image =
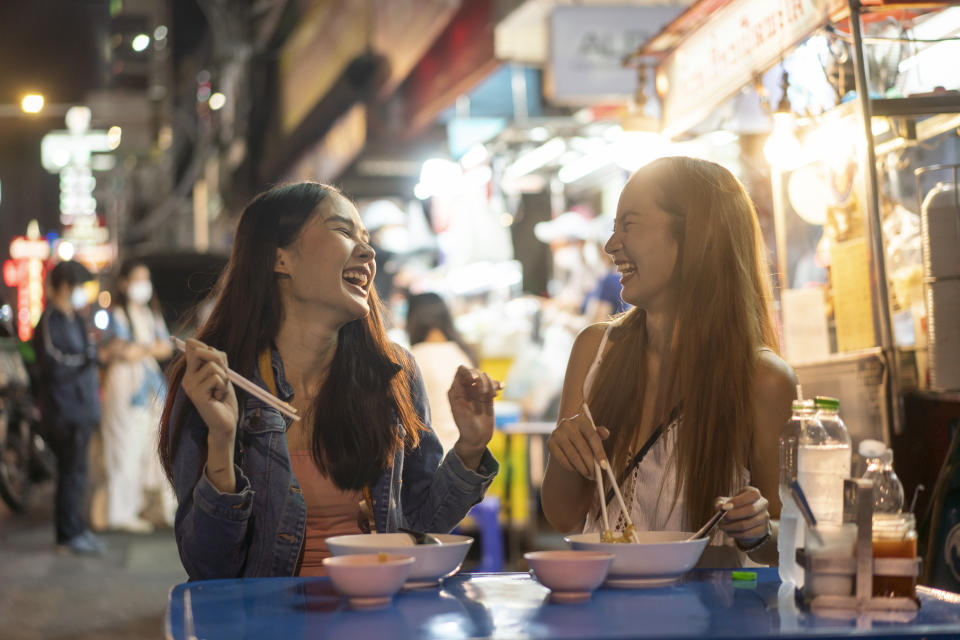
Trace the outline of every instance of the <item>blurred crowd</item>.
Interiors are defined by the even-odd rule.
[[[172,356],[169,334],[153,290],[148,267],[134,259],[121,265],[116,274],[109,314],[94,325],[88,313],[90,299],[87,286],[95,277],[80,262],[62,261],[51,270],[47,285],[47,304],[32,340],[36,358],[33,364],[33,388],[40,405],[41,433],[57,457],[55,512],[56,543],[64,550],[76,553],[102,553],[105,545],[92,531],[152,532],[157,527],[172,527],[176,503],[157,460],[157,426],[166,389],[161,364]]]

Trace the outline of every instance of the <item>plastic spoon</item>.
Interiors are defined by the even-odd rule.
[[[726,514],[728,510],[720,509],[711,517],[703,527],[689,537],[686,541],[691,541],[706,537],[710,535],[715,527],[717,526]]]

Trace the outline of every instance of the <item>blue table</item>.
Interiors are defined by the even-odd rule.
[[[797,611],[791,589],[782,588],[775,569],[759,569],[756,582],[734,583],[729,571],[694,570],[680,583],[670,587],[642,590],[599,589],[588,603],[559,605],[549,601],[548,590],[524,573],[464,574],[447,579],[441,588],[400,592],[388,608],[373,611],[351,610],[326,578],[289,578],[205,581],[178,585],[172,589],[167,614],[167,637],[175,639],[236,640],[243,638],[320,638],[356,640],[390,638],[523,638],[588,639],[665,637],[680,638],[839,637],[960,637],[960,595],[921,587],[917,590],[922,604],[920,611],[906,615],[881,614],[828,618]]]

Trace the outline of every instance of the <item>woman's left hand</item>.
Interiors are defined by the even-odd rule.
[[[499,389],[499,384],[495,382],[486,374],[479,370],[460,366],[457,371],[448,393],[448,397],[453,418],[460,433],[459,439],[453,449],[466,466],[475,469],[479,464],[484,451],[494,432],[494,418],[493,401]]]
[[[768,508],[768,500],[762,496],[759,490],[748,485],[743,490],[733,497],[720,497],[715,500],[715,507],[728,509],[726,516],[720,522],[719,527],[728,535],[736,539],[741,546],[749,548],[763,537],[769,533],[770,519]]]

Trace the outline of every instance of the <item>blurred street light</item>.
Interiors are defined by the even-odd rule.
[[[146,34],[141,33],[134,37],[131,43],[132,49],[137,52],[142,52],[149,46],[150,42],[150,36]]]
[[[224,106],[226,102],[226,98],[224,94],[220,92],[215,92],[209,97],[208,103],[211,109],[212,110],[216,111],[220,109]]]
[[[44,96],[38,93],[25,94],[19,104],[0,104],[0,118],[7,117],[58,116],[63,117],[69,108],[74,105],[68,104],[54,104],[46,103]]]
[[[39,94],[27,94],[22,100],[21,105],[22,111],[26,113],[38,113],[43,109],[44,103],[44,97]]]

